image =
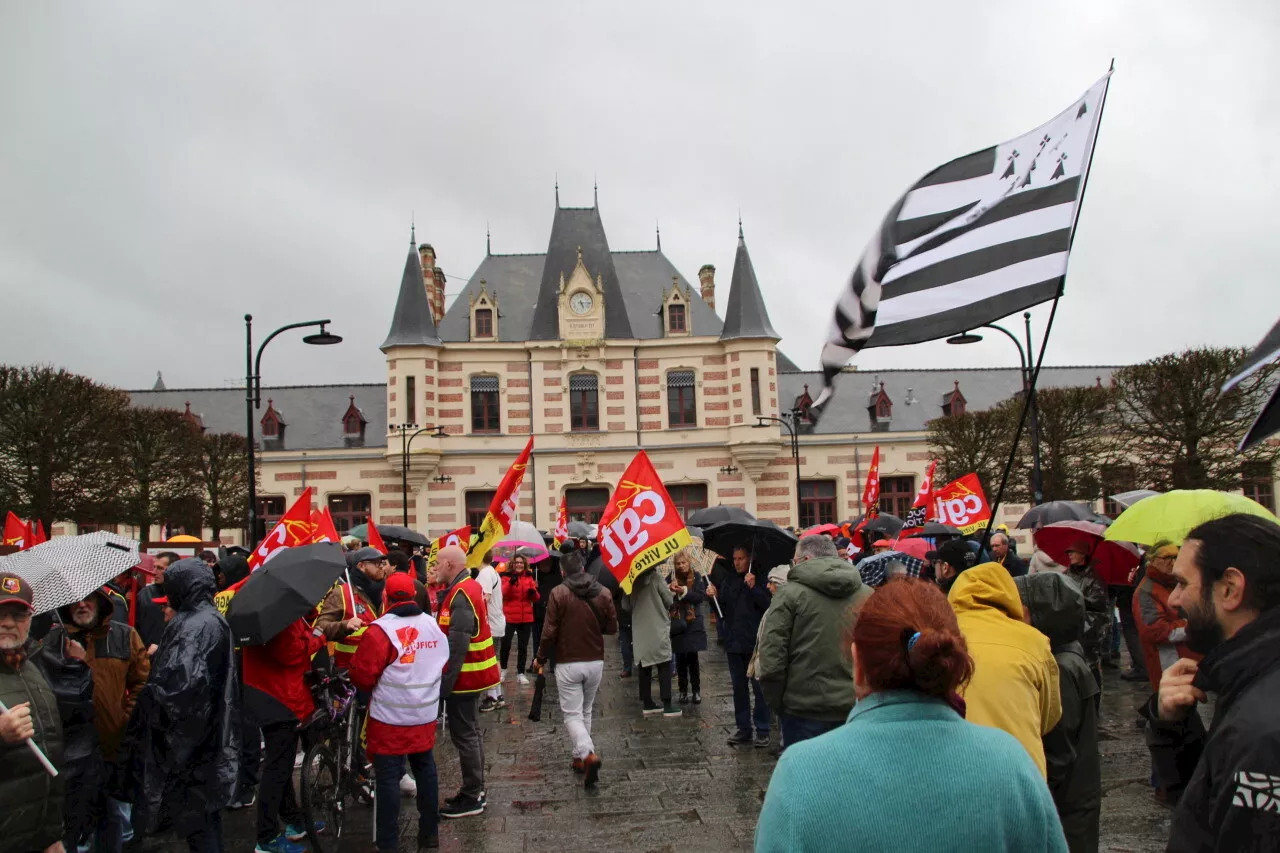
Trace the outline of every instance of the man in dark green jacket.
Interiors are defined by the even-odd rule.
[[[0,851],[19,853],[33,851],[60,851],[64,827],[64,776],[50,776],[26,743],[32,739],[56,766],[62,762],[62,731],[56,699],[46,680],[30,657],[33,647],[28,641],[32,617],[33,593],[26,581],[13,574],[0,573],[0,700],[8,710],[0,714],[0,830]]]
[[[831,539],[824,535],[804,536],[798,544],[787,584],[779,589],[764,617],[756,671],[767,703],[780,717],[784,747],[819,735],[844,723],[854,703],[852,666],[847,637],[858,606],[872,593],[849,562],[839,557]]]

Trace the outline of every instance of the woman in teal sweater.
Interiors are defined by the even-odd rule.
[[[827,851],[926,851],[930,853],[1066,853],[1067,845],[1047,784],[1024,748],[1009,733],[965,722],[957,689],[971,677],[974,668],[950,606],[936,586],[913,578],[887,582],[861,606],[853,630],[854,684],[857,701],[844,726],[786,749],[773,774],[756,831],[755,848],[758,853],[823,853]]]

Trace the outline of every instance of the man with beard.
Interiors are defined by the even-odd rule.
[[[1235,514],[1202,524],[1187,536],[1172,570],[1176,585],[1168,600],[1186,616],[1186,646],[1206,657],[1200,662],[1181,658],[1164,672],[1146,730],[1158,784],[1165,788],[1185,787],[1172,819],[1168,851],[1272,851],[1280,848],[1280,715],[1275,711],[1280,705],[1280,524],[1254,516]],[[1207,735],[1193,709],[1211,692],[1217,694],[1213,720]]]
[[[0,843],[4,850],[62,853],[65,777],[49,775],[26,742],[33,741],[57,767],[62,764],[62,731],[55,697],[45,678],[30,657],[29,636],[33,610],[33,591],[25,580],[12,573],[0,573],[0,699],[6,709],[0,716],[0,803],[4,804],[3,826],[5,834]]]
[[[45,643],[55,648],[64,643],[64,634],[81,647],[93,681],[94,726],[103,763],[103,780],[81,801],[69,793],[68,800],[74,807],[83,802],[79,819],[84,822],[96,817],[97,850],[101,853],[118,853],[132,836],[129,804],[116,798],[119,794],[119,748],[137,697],[149,674],[150,660],[139,634],[126,623],[115,620],[115,603],[105,588],[58,610],[61,625],[55,625]]]

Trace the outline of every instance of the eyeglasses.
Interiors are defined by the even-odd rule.
[[[32,617],[32,611],[24,607],[16,605],[9,605],[7,606],[0,606],[0,620],[8,618],[15,622],[20,624],[29,621]]]

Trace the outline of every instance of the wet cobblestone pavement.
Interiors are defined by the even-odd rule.
[[[569,768],[569,745],[553,691],[549,689],[541,723],[526,719],[533,688],[509,678],[505,684],[507,709],[482,715],[486,741],[488,809],[482,816],[441,823],[442,851],[665,851],[678,852],[750,850],[756,820],[776,757],[776,729],[771,749],[731,747],[725,742],[733,729],[732,702],[724,656],[715,647],[703,656],[703,705],[686,707],[683,718],[641,718],[636,679],[620,679],[616,648],[610,648],[594,722],[594,739],[604,764],[597,789],[587,792]],[[1101,850],[1116,853],[1153,853],[1164,849],[1171,812],[1153,801],[1148,784],[1149,760],[1133,711],[1147,696],[1147,685],[1120,681],[1117,670],[1107,670],[1101,742],[1104,791]],[[225,813],[226,851],[248,853],[254,847],[254,809]],[[355,806],[342,849],[356,853],[373,850],[371,809]],[[456,755],[446,735],[436,749],[442,797],[452,795],[460,785]],[[401,850],[415,851],[416,814],[411,799],[403,799]],[[185,845],[168,838],[164,844],[149,843],[145,849],[185,850]],[[874,792],[850,792],[850,805],[875,799]]]

